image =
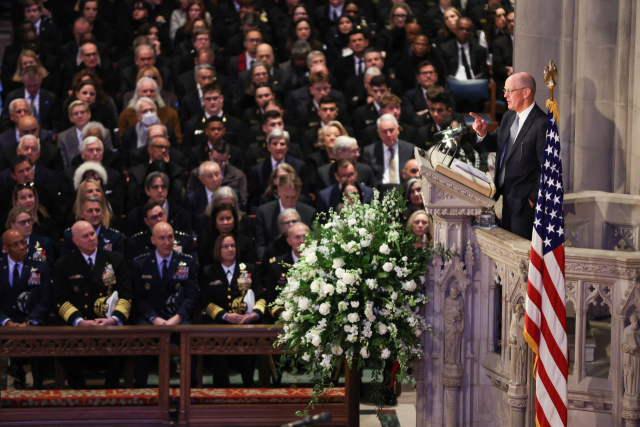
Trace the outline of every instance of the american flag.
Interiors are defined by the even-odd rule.
[[[536,381],[536,423],[538,427],[557,426],[567,426],[567,382],[569,362],[566,326],[564,236],[562,168],[560,154],[560,141],[556,120],[552,111],[547,114],[547,132],[544,152],[540,186],[536,208],[528,276],[524,336],[536,355],[534,370]]]

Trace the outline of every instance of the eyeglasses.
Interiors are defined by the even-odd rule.
[[[521,87],[523,88],[511,89],[503,89],[503,93],[506,95],[510,95],[514,92],[520,90],[525,89],[525,87]]]
[[[244,40],[250,43],[256,43],[254,44],[262,43],[262,39],[260,38],[249,38]]]
[[[151,221],[159,221],[163,219],[165,215],[164,211],[155,215],[153,215],[147,218]]]
[[[291,226],[297,223],[298,222],[297,218],[296,220],[292,220],[286,221],[279,223],[282,225]]]
[[[236,245],[234,244],[225,244],[221,246],[221,248],[226,250],[231,249],[236,249]]]
[[[157,191],[167,190],[168,187],[165,185],[153,185],[149,188],[152,190]]]
[[[21,221],[15,221],[15,223],[19,224],[19,225],[24,227],[25,226],[31,225],[34,222],[33,219],[29,218]]]
[[[472,31],[473,33],[473,27],[459,27],[458,30],[465,32],[471,33]]]
[[[154,147],[159,150],[164,151],[169,151],[170,149],[170,145],[155,145],[155,144],[151,146]]]
[[[17,184],[16,188],[18,189],[16,190],[30,189],[34,188],[34,183],[32,182],[28,182],[30,183]]]

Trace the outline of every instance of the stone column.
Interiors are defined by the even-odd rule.
[[[445,427],[458,427],[458,421],[457,423],[459,405],[458,398],[459,392],[462,382],[463,371],[461,365],[445,365],[443,371],[442,381],[445,391],[446,413],[445,417],[446,421]]]

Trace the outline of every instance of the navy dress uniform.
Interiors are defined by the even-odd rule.
[[[255,265],[236,262],[232,275],[227,275],[228,269],[218,261],[203,268],[200,277],[200,291],[202,305],[208,316],[205,323],[214,323],[229,324],[222,318],[229,313],[243,314],[247,312],[246,300],[247,292],[246,288],[250,288],[254,295],[255,304],[252,308],[253,312],[258,314],[259,320],[263,319],[266,308],[266,300],[258,276],[258,271]],[[252,387],[255,362],[255,356],[234,356],[232,360],[227,356],[214,356],[213,371],[214,387],[230,387],[228,365],[233,364],[241,374],[244,387]]]
[[[133,260],[141,255],[150,253],[155,251],[155,247],[151,241],[152,234],[151,230],[147,230],[135,234],[126,240],[126,254],[128,260]],[[197,259],[194,241],[191,235],[182,231],[174,230],[174,240],[173,251],[189,255],[197,261]]]
[[[122,233],[112,228],[101,225],[97,231],[98,241],[98,248],[107,251],[115,251],[124,254],[123,240]],[[66,255],[77,249],[77,247],[72,239],[72,229],[70,227],[63,231],[63,241],[61,249],[61,255]]]
[[[132,284],[136,311],[134,322],[138,325],[151,325],[154,318],[160,318],[167,320],[177,314],[182,316],[181,326],[192,324],[191,316],[198,301],[198,283],[196,262],[190,255],[181,253],[174,250],[171,254],[165,271],[156,251],[138,256],[133,260]],[[134,359],[135,387],[144,388],[147,384],[149,365],[153,362],[153,358],[139,357]],[[191,373],[192,386],[197,384],[197,377],[195,363]],[[191,363],[195,362],[194,356]],[[172,341],[177,337],[172,337]]]
[[[282,256],[270,258],[265,283],[265,294],[267,302],[270,306],[276,300],[280,292],[277,288],[282,287],[287,283],[287,274],[290,268],[289,265],[293,265],[294,261],[292,251]],[[270,307],[269,312],[273,320],[276,320],[284,310],[284,307],[280,306]]]
[[[45,237],[32,234],[27,238],[28,244],[28,256],[37,261],[47,262],[50,276],[54,273],[55,258],[50,238]]]
[[[47,263],[29,258],[19,263],[10,265],[9,256],[5,254],[0,261],[0,325],[4,326],[9,321],[17,323],[26,323],[30,326],[46,325],[52,306],[51,278]],[[17,367],[12,371],[15,378],[14,383],[15,388],[26,386],[24,371],[21,366],[22,364],[31,363],[33,379],[33,389],[42,389],[43,376],[40,358],[31,358],[30,362],[26,359],[16,358],[11,358],[11,367]]]
[[[98,248],[95,254],[95,261],[92,269],[79,250],[75,250],[57,260],[53,284],[53,294],[54,308],[67,325],[76,325],[81,320],[92,320],[106,317],[107,310],[112,311],[112,316],[119,320],[118,324],[123,324],[127,322],[130,316],[132,295],[130,277],[123,255],[117,252]],[[84,364],[82,358],[69,357],[60,359],[64,368],[70,387],[76,389],[86,388],[83,373],[78,367]],[[119,374],[124,362],[124,358],[118,357],[106,358],[104,362],[107,366],[107,378],[105,384],[108,388],[119,388]],[[118,300],[114,307],[108,307],[106,300],[118,291]]]

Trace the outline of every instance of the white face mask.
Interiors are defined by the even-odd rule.
[[[148,112],[143,115],[141,120],[143,124],[147,125],[145,126],[150,126],[156,123],[158,118],[157,114],[154,112]]]

